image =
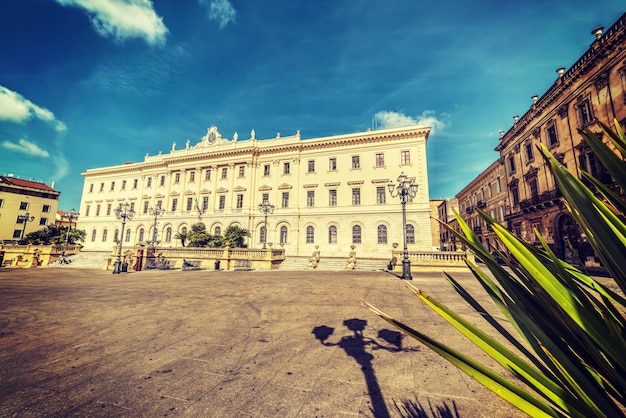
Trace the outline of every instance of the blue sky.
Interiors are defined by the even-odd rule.
[[[41,180],[61,191],[60,209],[79,208],[84,170],[139,160],[190,140],[193,145],[215,124],[224,136],[246,139],[253,128],[258,138],[292,135],[299,129],[304,138],[364,131],[373,126],[380,128],[417,124],[434,128],[427,146],[430,198],[452,197],[499,156],[493,150],[498,143],[499,131],[511,128],[514,115],[523,115],[532,103],[531,96],[543,94],[557,77],[556,68],[571,66],[594,40],[590,32],[596,25],[610,26],[624,11],[624,2],[616,0],[532,0],[517,2],[496,1],[322,0],[304,2],[293,0],[3,0],[0,4],[0,173]]]

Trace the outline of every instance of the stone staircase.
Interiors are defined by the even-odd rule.
[[[103,269],[107,259],[111,256],[110,252],[83,251],[67,257],[72,261],[68,264],[60,264],[56,262],[43,267],[52,268],[70,268],[93,269]]]

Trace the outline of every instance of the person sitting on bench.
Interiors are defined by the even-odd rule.
[[[193,264],[189,262],[185,259],[184,258],[182,265],[182,270],[184,270],[188,267],[191,267]]]

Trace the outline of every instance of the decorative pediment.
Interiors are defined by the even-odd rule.
[[[268,191],[272,190],[272,187],[266,184],[265,184],[260,187],[259,186],[259,191]]]
[[[148,200],[152,197],[146,194],[144,194],[143,196],[142,194],[142,199],[144,199]]]
[[[337,187],[342,183],[338,182],[328,182],[330,183],[325,183],[325,186],[328,187]]]
[[[202,189],[200,192],[200,194],[210,194],[211,192],[211,191],[205,188],[206,189]]]
[[[292,189],[292,186],[288,184],[284,183],[282,184],[277,188],[280,190],[285,190]]]
[[[221,187],[216,190],[216,193],[227,193],[228,191],[229,190],[223,187]]]
[[[161,199],[165,197],[163,194],[159,193],[158,192],[155,196],[156,199]]]
[[[173,191],[170,193],[170,196],[179,196],[180,194],[179,192]]]
[[[372,184],[387,184],[389,181],[388,177],[387,179],[373,179],[371,180]]]
[[[245,192],[246,190],[246,188],[240,185],[238,185],[238,186],[234,188],[234,192]]]
[[[348,185],[361,185],[365,182],[362,180],[358,180],[354,181],[348,181]]]
[[[196,195],[194,194],[196,193],[191,190],[187,190],[183,193],[186,195]]]
[[[530,166],[527,172],[524,176],[525,180],[527,181],[532,178],[536,177],[539,170],[538,168],[531,166]]]
[[[306,184],[302,186],[304,187],[302,188],[308,189],[312,189],[318,187],[318,184]]]

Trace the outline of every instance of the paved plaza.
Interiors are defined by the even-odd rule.
[[[108,271],[54,268],[0,270],[0,417],[442,417],[512,417],[525,416],[419,343],[401,334],[359,304],[362,298],[418,329],[488,364],[493,362],[449,326],[405,288],[405,282],[386,272],[326,271],[219,272],[213,271],[146,271],[115,275]],[[414,284],[481,325],[486,324],[449,286],[439,273],[414,273]],[[475,294],[480,303],[493,306],[468,271],[452,275]]]

